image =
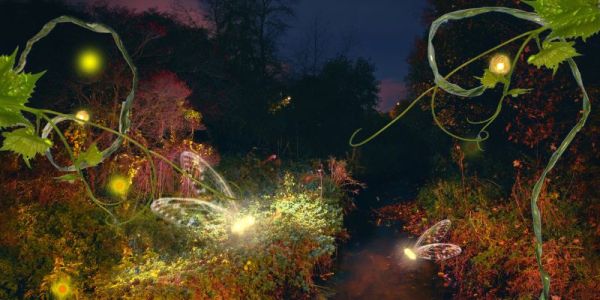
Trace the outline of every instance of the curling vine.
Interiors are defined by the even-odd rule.
[[[539,298],[543,300],[549,299],[550,277],[542,265],[542,223],[540,211],[537,202],[548,173],[552,170],[558,160],[564,153],[576,135],[584,126],[591,110],[590,100],[584,86],[578,67],[573,58],[579,55],[574,47],[574,40],[579,38],[584,41],[600,31],[600,0],[538,0],[524,2],[533,8],[534,13],[505,7],[485,7],[461,10],[448,13],[435,20],[431,25],[428,38],[428,57],[429,65],[433,72],[435,85],[424,92],[415,99],[390,122],[370,136],[359,142],[354,141],[361,129],[356,130],[351,137],[349,142],[352,147],[362,146],[376,137],[399,120],[421,100],[430,94],[431,115],[436,124],[443,132],[459,140],[480,143],[489,138],[488,128],[501,113],[504,101],[507,97],[528,93],[529,89],[511,88],[512,76],[524,48],[534,39],[537,43],[540,52],[528,57],[527,62],[539,68],[545,67],[555,73],[561,64],[567,63],[583,97],[582,115],[555,151],[533,187],[530,203],[535,237],[535,253],[542,285],[542,291]],[[449,21],[464,19],[491,12],[502,13],[537,24],[539,28],[523,33],[496,46],[471,59],[450,72],[443,77],[439,72],[435,58],[435,49],[433,45],[433,39],[439,26]],[[470,98],[482,95],[487,90],[499,84],[503,85],[502,95],[493,114],[487,119],[476,121],[466,120],[470,124],[480,126],[477,136],[465,137],[450,131],[438,120],[435,108],[435,99],[439,89],[456,96]],[[509,71],[505,74],[486,69],[480,80],[480,85],[469,90],[448,81],[451,76],[468,65],[501,48],[519,40],[523,40],[512,60]]]
[[[112,212],[111,208],[124,202],[125,198],[114,202],[105,202],[97,198],[94,194],[82,171],[85,169],[97,166],[117,151],[122,144],[126,141],[139,148],[148,159],[151,171],[151,197],[156,196],[156,170],[153,159],[155,157],[165,162],[178,172],[183,174],[215,195],[221,198],[230,198],[188,174],[170,160],[158,153],[149,149],[127,135],[131,123],[130,118],[132,103],[138,83],[138,75],[137,70],[120,37],[113,29],[105,25],[97,23],[90,23],[68,16],[61,16],[46,23],[38,33],[28,41],[15,66],[18,49],[8,56],[0,56],[0,130],[11,128],[17,128],[2,133],[4,140],[0,151],[10,151],[20,156],[28,167],[31,167],[30,160],[43,153],[55,168],[60,171],[69,173],[57,178],[66,181],[81,181],[90,199],[108,215],[107,223],[114,225],[120,225],[132,220],[143,211],[143,209],[125,221],[119,221],[116,215]],[[35,43],[48,35],[60,23],[70,23],[97,33],[110,34],[114,42],[130,70],[132,75],[131,88],[126,98],[121,105],[118,130],[115,130],[87,120],[83,120],[72,114],[66,114],[50,110],[34,108],[26,105],[34,92],[36,83],[45,73],[30,74],[24,72],[27,58]],[[117,136],[109,147],[101,151],[93,144],[76,156],[64,135],[57,125],[65,121],[71,121],[97,128]],[[54,159],[51,153],[53,143],[49,136],[52,132],[56,134],[66,150],[72,164],[68,166],[61,166]],[[24,114],[28,114],[34,117],[35,122],[30,121]],[[46,122],[45,127],[41,128],[42,121]],[[148,208],[148,201],[144,207]]]

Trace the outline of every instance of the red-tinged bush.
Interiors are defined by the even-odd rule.
[[[513,194],[509,199],[501,200],[495,186],[467,178],[464,183],[456,181],[440,181],[422,189],[416,203],[386,207],[378,211],[381,221],[402,219],[406,222],[405,229],[416,236],[429,226],[442,219],[449,218],[452,222],[452,228],[447,238],[449,242],[459,245],[463,250],[462,254],[441,263],[443,272],[450,274],[451,286],[455,291],[455,299],[496,299],[500,298],[525,299],[538,297],[541,284],[533,250],[534,239],[529,216],[528,197],[532,182],[525,180],[518,181],[521,186],[513,188]],[[560,198],[561,194],[553,188],[542,193],[539,204],[543,214],[544,226],[543,262],[552,279],[551,295],[564,299],[594,299],[600,296],[598,285],[600,258],[595,250],[597,246],[597,234],[593,227],[581,222],[580,215],[585,214],[577,202]]]
[[[191,94],[191,90],[185,82],[178,78],[176,74],[168,71],[160,71],[139,82],[140,87],[132,108],[132,132],[139,132],[147,142],[147,146],[154,146],[159,145],[165,140],[171,139],[172,140],[184,138],[192,135],[195,130],[201,130],[205,128],[201,125],[201,115],[192,109],[188,99]]]
[[[165,142],[163,148],[154,150],[167,159],[179,166],[179,160],[180,154],[184,151],[191,151],[199,155],[211,166],[216,166],[220,161],[220,157],[217,151],[212,147],[206,144],[195,143],[190,140],[184,140],[180,142],[173,143],[169,142]],[[166,194],[178,191],[181,175],[169,163],[157,158],[153,159],[157,177],[156,189],[159,194]],[[139,157],[135,164],[131,165],[130,174],[133,179],[133,183],[137,193],[144,195],[149,195],[151,191],[151,165],[145,157]]]

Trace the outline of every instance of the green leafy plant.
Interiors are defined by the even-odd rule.
[[[52,146],[52,142],[46,138],[41,138],[36,134],[35,127],[23,114],[26,105],[34,90],[36,82],[44,73],[33,74],[19,73],[14,70],[15,61],[17,49],[9,56],[0,56],[0,129],[15,127],[25,127],[2,133],[5,139],[0,150],[5,151],[11,151],[21,156],[27,165],[30,166],[29,161],[34,158],[37,154],[43,154]]]

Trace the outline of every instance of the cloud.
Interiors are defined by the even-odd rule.
[[[380,81],[380,91],[379,93],[380,101],[377,109],[382,112],[386,112],[390,110],[401,100],[406,96],[406,87],[403,81],[393,78],[387,78]]]

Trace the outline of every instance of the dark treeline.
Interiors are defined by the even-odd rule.
[[[138,68],[142,80],[164,70],[173,72],[189,86],[192,92],[188,99],[202,115],[202,121],[208,130],[196,132],[196,141],[213,143],[222,153],[239,154],[254,151],[262,155],[277,154],[281,157],[296,159],[338,157],[353,158],[352,162],[361,177],[394,178],[399,176],[416,183],[426,177],[429,171],[429,145],[414,126],[396,126],[367,146],[354,151],[348,144],[349,137],[356,128],[364,128],[363,135],[374,131],[389,121],[389,117],[374,110],[378,102],[378,82],[373,74],[375,67],[366,59],[335,55],[309,71],[289,63],[278,55],[278,39],[291,24],[287,22],[293,14],[293,5],[285,1],[203,1],[209,29],[187,25],[171,15],[156,11],[136,13],[124,8],[104,6],[81,7],[54,1],[1,1],[0,23],[4,29],[0,42],[0,53],[9,54],[18,46],[22,47],[47,21],[61,15],[72,15],[85,20],[107,24],[119,32]],[[70,112],[81,106],[81,98],[94,94],[113,106],[124,98],[130,83],[129,73],[108,35],[95,34],[71,25],[61,25],[33,48],[27,67],[28,72],[47,70],[36,91],[34,105]],[[90,83],[77,76],[73,62],[77,51],[86,46],[94,46],[106,53],[107,66],[101,78]],[[421,124],[429,127],[431,120],[423,120]]]

